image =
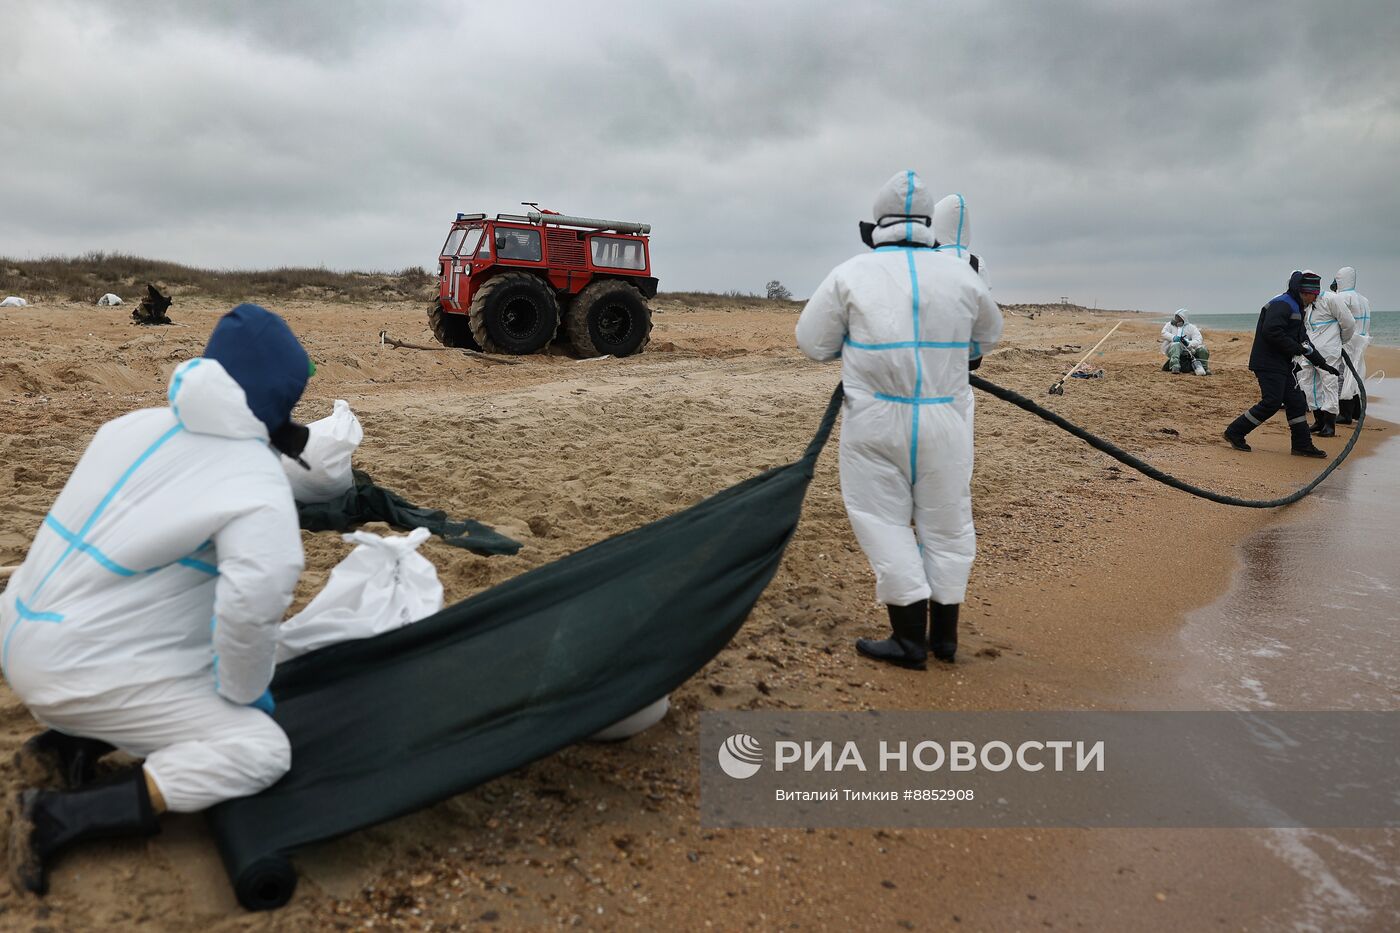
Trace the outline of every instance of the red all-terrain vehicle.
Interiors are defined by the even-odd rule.
[[[440,295],[429,308],[429,321],[436,338],[446,346],[513,354],[533,353],[551,343],[561,324],[568,341],[582,357],[639,353],[649,341],[651,318],[647,300],[655,296],[659,281],[650,275],[648,224],[601,220],[533,210],[524,215],[499,214],[492,220],[484,214],[458,214],[439,258]]]

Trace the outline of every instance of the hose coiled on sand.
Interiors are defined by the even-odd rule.
[[[1308,495],[1330,475],[1351,453],[1360,436],[1366,409],[1366,394],[1362,377],[1357,372],[1344,350],[1341,357],[1357,382],[1360,401],[1360,413],[1347,444],[1330,464],[1309,483],[1284,497],[1265,500],[1245,499],[1208,490],[1179,479],[1126,452],[1112,443],[1089,432],[1016,392],[996,385],[974,374],[969,374],[969,383],[974,387],[1034,414],[1070,433],[1122,463],[1157,481],[1195,496],[1226,505],[1249,508],[1275,508],[1295,503]]]

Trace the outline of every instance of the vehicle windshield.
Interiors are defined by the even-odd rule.
[[[466,235],[463,239],[457,254],[462,257],[469,258],[475,254],[483,236],[483,228],[479,227],[474,227],[464,231]]]
[[[465,228],[457,228],[450,232],[445,244],[442,249],[441,255],[446,256],[455,256],[466,232]]]

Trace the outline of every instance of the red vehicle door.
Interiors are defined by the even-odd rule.
[[[482,240],[484,227],[481,225],[453,229],[449,236],[440,258],[442,275],[442,289],[440,297],[451,310],[463,312],[470,297],[470,284],[471,260]]]

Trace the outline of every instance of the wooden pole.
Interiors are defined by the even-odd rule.
[[[1064,382],[1106,341],[1118,328],[1124,322],[1120,320],[1090,350],[1053,385],[1050,390],[1050,394],[1058,394]]]
[[[452,350],[486,362],[501,365],[516,365],[521,361],[514,359],[494,356],[466,348],[452,348],[437,346],[425,346],[397,340],[389,336],[387,332],[381,331],[380,336],[381,344],[393,347],[435,352]]]

